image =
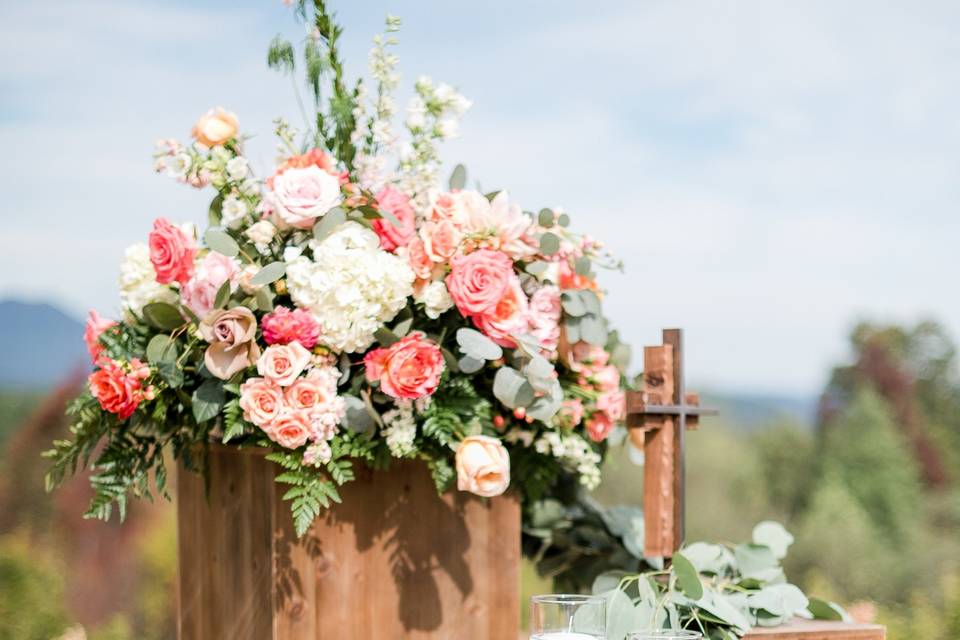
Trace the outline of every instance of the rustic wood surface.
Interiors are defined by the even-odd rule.
[[[519,621],[520,514],[518,501],[513,496],[484,500],[456,491],[439,498],[423,464],[397,464],[388,472],[373,473],[358,469],[358,480],[341,488],[343,503],[329,510],[302,540],[295,537],[288,505],[280,499],[286,488],[274,484],[275,466],[256,452],[241,453],[219,447],[211,451],[209,493],[205,496],[203,479],[183,470],[178,476],[179,638],[183,640],[226,638],[233,640],[345,640],[451,638],[493,640],[514,637]]]
[[[872,625],[850,624],[838,622],[795,620],[792,624],[770,628],[757,628],[748,633],[746,638],[753,640],[884,640],[886,636],[884,627],[879,625]]]

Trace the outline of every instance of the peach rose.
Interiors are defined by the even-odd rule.
[[[415,213],[410,203],[408,196],[392,186],[386,186],[376,194],[377,207],[392,214],[400,224],[399,228],[385,218],[374,219],[370,224],[379,237],[381,246],[384,250],[392,252],[397,248],[408,244],[415,234]]]
[[[284,405],[282,388],[269,380],[259,377],[248,378],[241,386],[239,404],[244,413],[244,419],[262,428],[269,424],[278,417]]]
[[[275,344],[267,347],[257,362],[258,373],[281,386],[287,386],[293,383],[294,381],[311,361],[311,353],[298,342],[292,342],[286,345]]]
[[[271,440],[288,449],[295,449],[305,444],[309,438],[311,423],[309,413],[288,408],[283,408],[277,418],[262,428]]]
[[[366,377],[368,381],[379,380],[381,391],[397,399],[416,399],[432,395],[437,387],[444,368],[444,361],[440,349],[434,342],[427,340],[422,332],[413,332],[389,347],[376,349],[368,353],[364,359]]]
[[[153,229],[149,235],[148,240],[150,252],[150,259],[156,274],[156,281],[161,284],[168,284],[175,281],[183,284],[189,281],[194,271],[194,260],[197,250],[195,240],[181,229],[173,225],[164,218],[159,218],[154,221]]]
[[[480,249],[469,254],[455,256],[451,261],[452,270],[445,280],[452,299],[463,316],[470,317],[493,309],[506,292],[511,280],[511,276],[515,276],[512,260],[504,253],[488,249]]]
[[[424,248],[424,242],[419,237],[415,237],[406,245],[406,253],[408,262],[415,275],[422,280],[427,280],[431,278],[432,270],[434,265]]]
[[[207,368],[215,377],[226,380],[255,363],[260,354],[260,349],[255,340],[257,325],[256,319],[251,311],[245,307],[238,306],[227,310],[216,310],[207,315],[198,327],[203,338],[210,344],[205,353],[205,363]]]
[[[211,147],[223,144],[236,135],[238,128],[238,120],[234,114],[225,110],[221,106],[210,110],[197,121],[192,130],[192,136],[200,143],[207,147]]]
[[[458,480],[458,490],[467,491],[483,497],[493,497],[503,494],[510,484],[510,460],[508,452],[497,438],[479,435],[465,437],[456,453],[456,465]]]
[[[475,325],[486,335],[502,347],[513,348],[517,346],[514,337],[525,333],[529,326],[528,314],[528,302],[518,279],[515,274],[511,274],[507,288],[493,308],[472,318]]]
[[[118,324],[115,321],[101,317],[96,310],[90,310],[88,316],[84,332],[84,340],[91,358],[91,362],[96,363],[100,358],[104,351],[104,347],[99,342],[99,337],[108,329]]]
[[[451,220],[442,220],[438,222],[428,223],[421,228],[420,236],[423,241],[425,252],[433,262],[442,263],[447,261],[453,257],[457,251],[463,234]]]
[[[284,393],[286,404],[292,408],[309,412],[319,408],[331,401],[330,392],[330,384],[321,376],[319,371],[315,369],[305,377],[298,378],[294,383],[287,387]]]

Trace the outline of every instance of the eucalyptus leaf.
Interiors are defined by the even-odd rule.
[[[588,289],[579,290],[580,297],[585,306],[588,313],[599,316],[602,312],[601,305],[599,298],[595,292]]]
[[[222,206],[224,198],[224,193],[220,192],[212,200],[208,210],[208,221],[210,226],[217,226],[221,223],[222,211]]]
[[[401,338],[407,335],[411,328],[413,323],[414,318],[412,317],[407,318],[396,323],[392,329],[393,333]]]
[[[152,364],[157,364],[163,362],[175,362],[178,356],[178,350],[176,341],[169,336],[164,334],[160,334],[154,336],[149,342],[146,349],[147,360]]]
[[[694,600],[698,600],[704,595],[703,586],[699,578],[699,574],[690,561],[681,553],[676,553],[673,557],[672,562],[672,566],[677,578],[678,585],[685,595]]]
[[[282,278],[285,273],[286,265],[283,261],[276,261],[266,265],[257,272],[250,280],[250,284],[254,286],[263,286],[274,282]]]
[[[446,366],[454,373],[459,371],[458,361],[456,357],[450,350],[445,347],[440,346],[441,352],[443,356]]]
[[[779,567],[779,563],[777,559],[769,548],[763,545],[747,544],[739,544],[734,548],[734,552],[738,568],[743,575],[749,575],[767,569]]]
[[[682,552],[698,572],[718,575],[722,574],[729,569],[734,559],[723,545],[700,542],[696,542],[684,547]]]
[[[448,184],[450,191],[463,190],[467,181],[467,172],[465,166],[462,164],[457,164],[454,169],[449,179]]]
[[[494,378],[493,391],[496,398],[507,407],[512,408],[525,407],[532,402],[534,395],[533,389],[521,373],[510,367],[502,367],[497,372]]]
[[[501,358],[503,354],[502,348],[494,342],[488,337],[476,330],[464,327],[457,330],[456,335],[457,342],[462,352],[467,355],[475,359],[486,360],[495,360]]]
[[[173,330],[183,325],[185,321],[180,312],[177,308],[170,304],[162,302],[147,303],[143,308],[142,313],[144,321],[151,326],[163,330]]]
[[[333,232],[338,227],[346,221],[347,217],[346,213],[343,208],[338,206],[331,209],[317,221],[313,228],[313,234],[316,241],[321,242]]]
[[[560,242],[559,237],[551,232],[545,232],[540,239],[540,250],[543,255],[549,256],[558,252],[560,247]]]
[[[204,235],[204,242],[210,249],[228,257],[236,257],[239,253],[239,246],[235,240],[224,229],[217,227],[209,227]]]
[[[557,220],[557,224],[562,227],[568,227],[570,223],[570,218],[568,214],[564,213],[559,216]]]
[[[764,521],[757,524],[752,531],[752,540],[754,544],[767,546],[773,553],[776,558],[781,559],[787,555],[787,550],[794,541],[794,537],[779,523],[772,521]]]
[[[469,355],[464,355],[457,363],[459,371],[466,374],[472,374],[481,370],[484,366],[486,361],[482,359],[475,358]]]
[[[578,290],[567,290],[562,292],[561,297],[561,304],[565,313],[569,316],[580,317],[584,315],[587,311],[586,306]]]
[[[390,330],[384,327],[381,327],[374,332],[374,336],[381,346],[388,347],[394,344],[400,340],[398,336]]]
[[[255,299],[257,307],[260,311],[268,312],[273,309],[274,294],[269,287],[263,287],[256,292]]]
[[[398,230],[402,230],[404,226],[394,214],[390,211],[385,208],[378,208],[377,211],[380,217],[387,221],[391,225]]]
[[[232,284],[229,278],[220,287],[215,295],[214,306],[215,309],[222,309],[228,304],[232,290]]]
[[[576,317],[566,317],[564,324],[566,331],[567,342],[571,344],[581,341],[580,318]]]
[[[580,320],[580,335],[581,339],[595,346],[605,346],[608,334],[605,323],[602,317],[590,314],[586,314]]]
[[[582,256],[575,260],[574,269],[576,274],[582,276],[589,276],[592,264],[590,258]]]
[[[343,396],[345,404],[345,414],[340,423],[352,432],[359,433],[365,433],[371,430],[375,425],[375,421],[368,411],[363,400],[353,395],[345,394]]]
[[[192,398],[192,411],[195,420],[200,423],[210,420],[219,414],[223,407],[225,398],[224,399],[223,381],[215,378],[206,379],[193,393]]]
[[[807,608],[810,613],[815,619],[822,620],[841,621],[845,619],[843,609],[834,603],[815,598],[809,598],[809,602]]]
[[[606,640],[624,640],[628,633],[645,628],[645,622],[649,625],[649,621],[644,621],[640,612],[629,597],[621,589],[615,589],[603,594],[606,599],[606,611],[607,615],[606,626]]]
[[[546,272],[549,267],[549,263],[545,261],[536,261],[530,263],[526,265],[525,270],[529,274],[539,278],[541,276]]]
[[[545,208],[540,210],[539,214],[537,219],[540,226],[545,227],[550,227],[554,225],[554,215],[553,211],[547,208]]]

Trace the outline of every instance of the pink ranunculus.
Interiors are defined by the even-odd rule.
[[[157,283],[168,284],[175,281],[183,284],[189,280],[194,270],[194,260],[197,250],[196,241],[181,229],[173,225],[164,218],[159,218],[154,221],[153,229],[149,235],[148,240],[150,252],[150,260],[155,270]]]
[[[114,321],[100,316],[96,310],[90,310],[88,316],[84,332],[84,340],[91,358],[91,362],[96,363],[100,358],[105,348],[99,342],[99,337],[108,329],[118,324]]]
[[[602,442],[607,438],[614,427],[614,423],[605,412],[596,412],[587,419],[586,426],[587,433],[591,440],[598,442]]]
[[[509,348],[516,347],[515,337],[525,333],[529,325],[529,318],[528,301],[517,276],[511,273],[507,286],[503,294],[493,307],[485,312],[472,317],[474,324],[487,336],[501,346]]]
[[[241,273],[235,260],[212,250],[199,263],[195,272],[188,282],[181,287],[181,299],[184,305],[200,318],[206,317],[213,309],[217,292],[223,284],[229,280],[231,284],[231,289],[235,289]]]
[[[433,262],[440,263],[446,262],[456,254],[463,235],[454,223],[449,220],[428,223],[421,228],[420,235],[423,241],[426,254]]]
[[[278,417],[284,406],[283,388],[266,378],[254,377],[246,380],[240,387],[240,397],[239,404],[244,413],[244,419],[262,428],[269,424]]]
[[[273,176],[271,183],[272,187],[271,202],[275,215],[288,225],[298,228],[310,228],[317,219],[342,202],[340,177],[313,164],[305,167],[293,167]]]
[[[426,339],[422,332],[413,332],[389,347],[376,349],[368,353],[364,359],[366,377],[368,381],[379,380],[381,391],[397,399],[419,399],[433,394],[437,387],[444,368],[444,360],[440,349],[433,341]]]
[[[470,317],[493,309],[506,292],[512,278],[515,274],[512,260],[504,253],[488,249],[480,249],[469,254],[455,256],[451,261],[451,272],[446,279],[447,287],[452,299],[463,316]]]
[[[530,307],[529,316],[531,333],[537,338],[542,348],[548,351],[556,351],[559,342],[560,332],[559,322],[561,318],[561,297],[559,288],[554,285],[545,285],[534,292],[530,299]]]
[[[626,406],[625,393],[619,389],[607,391],[600,394],[596,403],[597,409],[603,412],[614,422],[620,422],[626,418]]]
[[[422,280],[427,280],[431,278],[433,268],[434,264],[426,253],[424,247],[424,243],[420,237],[414,237],[405,247],[408,262],[416,277]]]
[[[298,342],[307,349],[312,349],[316,344],[321,332],[321,327],[315,318],[308,310],[300,308],[289,309],[279,305],[272,312],[267,314],[262,318],[261,325],[264,340],[269,344],[288,344],[292,342]]]
[[[459,490],[470,492],[483,497],[493,497],[503,494],[510,484],[510,457],[506,449],[498,439],[489,436],[475,435],[464,439],[457,450],[455,458]]]
[[[376,194],[377,207],[392,214],[400,224],[399,228],[385,218],[374,219],[370,224],[379,237],[381,246],[384,250],[392,252],[397,248],[408,244],[415,234],[415,213],[408,196],[394,187],[387,185]]]
[[[261,427],[271,440],[288,449],[295,449],[301,447],[308,441],[311,430],[311,419],[308,412],[285,407],[275,419],[265,426]]]
[[[606,365],[594,370],[590,376],[599,389],[605,392],[619,389],[621,375],[618,369],[613,365]]]
[[[584,407],[581,400],[575,398],[569,399],[563,401],[560,409],[558,415],[563,422],[569,427],[574,427],[578,425],[582,422],[584,413]]]
[[[88,376],[88,384],[91,392],[104,410],[117,415],[121,420],[125,420],[133,414],[142,400],[153,398],[153,387],[143,388],[143,382],[150,374],[149,368],[137,359],[131,360],[128,366],[124,367],[120,362],[103,357],[99,364],[100,368]]]
[[[312,357],[311,353],[298,342],[293,342],[286,345],[273,344],[265,349],[257,362],[258,373],[281,386],[291,385],[310,362]]]

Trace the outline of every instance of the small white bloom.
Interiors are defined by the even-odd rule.
[[[244,233],[253,243],[260,245],[266,245],[270,243],[276,232],[276,227],[270,222],[266,220],[260,220],[249,227]]]
[[[319,467],[329,462],[332,457],[332,451],[329,442],[325,441],[316,442],[308,446],[304,453],[303,460],[304,464],[316,467]]]
[[[446,139],[454,138],[458,136],[460,131],[459,127],[459,123],[456,119],[450,118],[446,118],[437,123],[437,132],[440,137]]]
[[[231,195],[223,200],[221,211],[221,220],[223,224],[232,229],[238,228],[248,212],[247,204],[242,200],[233,195]]]
[[[255,195],[259,193],[259,185],[258,181],[252,178],[248,178],[242,182],[239,188],[240,193],[244,195],[249,196]]]
[[[289,263],[294,261],[302,255],[303,249],[299,247],[293,246],[288,246],[284,248],[283,257],[284,261]]]
[[[247,158],[237,156],[233,158],[226,163],[226,168],[229,178],[234,181],[240,181],[245,179],[249,173],[249,167]]]
[[[164,163],[168,176],[179,179],[184,179],[191,167],[192,160],[189,154],[181,152],[171,156],[166,157]]]
[[[119,281],[120,289],[121,306],[127,315],[132,314],[139,315],[146,304],[153,302],[161,302],[175,303],[177,299],[177,293],[167,286],[156,283],[156,273],[150,259],[150,254],[148,246],[142,242],[131,246],[126,249],[124,259],[121,264]]]
[[[423,99],[416,95],[411,97],[408,103],[406,124],[411,129],[421,129],[425,126],[426,120],[426,105]]]
[[[384,413],[382,417],[385,426],[381,432],[385,439],[392,456],[400,458],[410,456],[416,452],[415,442],[416,434],[416,424],[412,408],[409,403],[398,403],[397,408]]]
[[[438,280],[431,283],[420,290],[418,295],[415,295],[415,300],[424,304],[426,313],[429,318],[433,319],[437,318],[452,307],[454,303],[443,281]]]

